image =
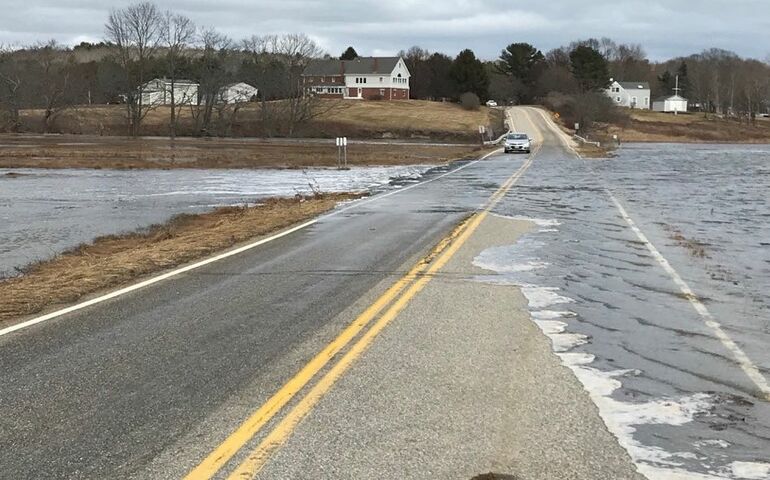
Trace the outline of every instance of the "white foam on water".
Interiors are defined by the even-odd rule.
[[[758,462],[749,462],[735,461],[730,466],[731,473],[737,478],[755,480],[770,479],[770,463]]]
[[[625,402],[611,397],[622,385],[621,378],[640,373],[635,370],[602,371],[591,366],[596,357],[590,353],[569,351],[576,347],[590,343],[587,336],[567,331],[569,324],[561,320],[577,316],[574,312],[566,310],[550,310],[549,307],[574,303],[575,300],[561,294],[559,288],[535,285],[514,275],[548,267],[548,263],[532,256],[532,250],[536,250],[541,244],[526,235],[513,246],[488,248],[474,259],[474,265],[497,273],[502,279],[492,275],[476,277],[478,280],[490,283],[518,286],[528,302],[532,320],[551,341],[553,349],[563,365],[570,369],[588,393],[608,429],[628,453],[641,474],[652,480],[709,480],[770,479],[770,463],[734,462],[729,466],[702,473],[687,471],[684,460],[708,460],[692,452],[670,452],[656,446],[644,445],[633,437],[639,425],[679,426],[692,422],[696,415],[708,413],[714,404],[713,396],[703,393],[675,398],[661,398],[639,403]],[[557,231],[558,221],[496,215],[503,218],[529,221],[543,228],[536,233]],[[724,442],[717,445],[726,449],[731,444]],[[707,445],[703,442],[693,447]]]
[[[519,221],[525,221],[533,223],[539,227],[555,227],[561,225],[560,221],[553,219],[543,219],[521,216],[511,216],[499,214],[495,213],[494,216],[501,218],[509,219]],[[551,231],[558,231],[556,228]]]
[[[560,289],[553,287],[545,287],[529,285],[521,286],[521,291],[528,301],[529,307],[532,309],[543,309],[555,305],[573,303],[575,300],[557,293]]]

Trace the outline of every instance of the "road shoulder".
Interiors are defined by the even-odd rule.
[[[436,277],[387,328],[364,355],[315,408],[261,472],[259,478],[469,478],[489,471],[525,479],[599,479],[640,478],[626,453],[606,429],[593,403],[569,370],[561,366],[548,341],[529,319],[525,300],[516,287],[492,285],[475,281],[474,276],[489,273],[471,265],[473,258],[486,248],[512,243],[531,227],[528,223],[490,216]]]

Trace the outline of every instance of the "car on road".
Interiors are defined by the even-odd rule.
[[[531,153],[531,138],[525,133],[510,132],[512,133],[507,134],[504,140],[504,149],[505,153],[524,152]]]
[[[486,103],[486,106],[489,107],[497,107],[498,105],[496,101],[492,100],[488,100]]]

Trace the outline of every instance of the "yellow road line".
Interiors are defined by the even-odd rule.
[[[360,333],[362,329],[408,285],[414,281],[430,265],[434,258],[449,246],[454,238],[461,234],[468,226],[469,219],[459,225],[446,237],[424,258],[384,293],[318,354],[243,423],[196,467],[186,475],[185,480],[211,478],[225,464],[284,406],[343,348]]]
[[[445,251],[431,264],[426,273],[410,286],[373,325],[310,390],[232,473],[228,479],[251,479],[263,468],[272,453],[286,441],[299,423],[312,409],[349,367],[370,345],[378,334],[406,307],[410,300],[422,290],[430,281],[435,273],[444,266],[475,231],[490,211],[527,170],[532,163],[534,155],[531,155],[517,172],[510,177],[491,198],[484,209],[473,216],[462,231]]]
[[[469,219],[459,225],[432,250],[426,257],[421,260],[403,277],[393,285],[308,363],[232,433],[198,465],[185,476],[186,480],[208,479],[212,477],[268,422],[322,369],[327,365],[329,361],[354,338],[388,305],[393,301],[400,292],[416,279],[443,250],[467,227]]]

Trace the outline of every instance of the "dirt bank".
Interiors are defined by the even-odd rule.
[[[139,138],[68,135],[7,135],[0,135],[0,168],[93,168],[116,169],[155,168],[293,168],[335,166],[337,161],[337,149],[333,143],[280,141],[272,141],[253,139],[212,139],[186,138],[173,141],[167,138]],[[478,155],[480,148],[466,145],[378,144],[353,144],[348,147],[348,164],[353,165],[383,165],[436,164]]]
[[[316,216],[333,208],[338,202],[360,197],[356,194],[326,194],[313,197],[267,200],[257,206],[249,207],[224,207],[205,214],[176,216],[167,223],[125,235],[101,237],[91,243],[66,252],[50,260],[29,266],[24,275],[0,281],[0,326],[24,316],[31,315],[56,306],[74,302],[91,293],[120,286],[141,277],[196,260],[254,238],[268,234]]]

